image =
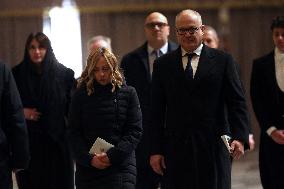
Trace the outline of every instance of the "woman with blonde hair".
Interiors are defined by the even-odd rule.
[[[98,189],[102,188],[115,189],[119,188],[128,189],[134,189],[136,180],[136,163],[134,151],[139,141],[142,134],[142,117],[138,98],[134,88],[124,84],[124,78],[119,68],[117,59],[107,48],[100,48],[91,52],[87,60],[87,65],[81,76],[78,80],[77,88],[73,95],[69,114],[69,139],[76,164],[76,173],[75,180],[77,189]],[[89,152],[93,144],[98,137],[114,145],[110,149],[105,152],[90,154]]]

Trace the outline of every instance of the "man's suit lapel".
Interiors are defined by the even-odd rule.
[[[214,53],[213,55],[209,48],[204,45],[200,56],[197,69],[193,80],[189,82],[188,83],[190,93],[191,93],[197,90],[198,87],[201,83],[203,78],[204,78],[209,74],[211,69],[216,65],[216,62],[213,61]]]
[[[267,70],[263,70],[264,72],[262,73],[267,73],[269,76],[270,79],[271,77],[271,81],[277,83],[276,78],[275,62],[274,57],[274,52],[273,52],[269,54],[268,57],[266,64],[267,64],[266,69]]]
[[[195,80],[189,81],[186,79],[185,72],[183,67],[181,49],[180,47],[172,53],[171,59],[169,59],[169,63],[173,66],[171,66],[174,76],[178,83],[185,86],[190,94],[195,91],[202,81],[203,78],[207,77],[207,76],[217,63],[213,61],[214,56],[215,56],[210,50],[208,47],[204,46],[199,59],[197,70],[194,79]]]
[[[147,78],[148,82],[151,82],[151,76],[150,72],[149,63],[147,47],[147,42],[142,45],[144,46],[142,46],[137,50],[137,54],[139,57],[139,58],[145,69],[145,74]],[[170,42],[168,42],[168,52],[170,52],[176,49],[177,47],[178,46],[174,43]]]
[[[276,101],[276,103],[279,103],[278,89],[279,89],[276,76],[275,61],[274,56],[274,52],[271,52],[266,60],[264,70],[262,70],[262,74],[263,73],[268,75],[264,78],[268,78],[266,82],[268,87],[272,87],[273,92],[272,93],[273,96],[270,98]]]
[[[137,56],[138,54],[139,58],[145,69],[144,72],[146,76],[148,81],[151,82],[151,77],[149,67],[148,53],[147,48],[147,43],[145,43],[137,52]]]
[[[176,77],[178,77],[182,79],[182,80],[186,80],[185,75],[183,67],[182,58],[181,49],[180,47],[174,51],[173,52],[171,57],[172,57],[170,61],[171,64],[174,64],[173,67],[174,68],[173,71]]]
[[[202,50],[198,64],[198,65],[194,80],[197,85],[202,79],[202,78],[206,77],[207,74],[211,72],[209,72],[216,64],[216,63],[212,61],[214,56],[214,55],[207,46],[204,45]]]

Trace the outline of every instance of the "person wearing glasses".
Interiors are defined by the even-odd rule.
[[[156,189],[160,181],[159,177],[151,168],[149,162],[149,152],[150,146],[148,133],[152,131],[149,126],[150,118],[150,114],[151,78],[154,60],[160,56],[169,52],[177,48],[176,44],[168,40],[170,29],[167,18],[162,14],[158,12],[153,12],[146,17],[144,25],[144,30],[146,38],[146,42],[141,46],[129,53],[125,55],[122,59],[121,64],[121,68],[123,69],[125,77],[127,84],[132,86],[136,89],[139,99],[141,106],[143,118],[143,135],[141,141],[138,146],[136,150],[137,166],[137,180],[136,189]]]
[[[231,167],[230,156],[236,159],[240,158],[244,153],[244,149],[248,148],[248,113],[243,88],[232,56],[219,50],[210,48],[202,44],[204,27],[202,24],[202,19],[199,13],[193,10],[182,10],[176,17],[176,34],[180,47],[176,50],[156,60],[154,64],[152,79],[152,102],[151,111],[152,115],[151,126],[151,152],[150,163],[153,169],[156,173],[164,176],[164,182],[165,188],[176,188],[180,189],[195,188],[226,189],[231,188]],[[224,104],[228,105],[229,122],[232,132],[232,141],[230,144],[230,152],[226,147],[221,138],[222,135],[228,135],[225,131],[229,130],[224,122]]]
[[[273,20],[271,25],[272,37],[275,47],[270,53],[254,60],[252,69],[250,90],[253,108],[261,130],[260,138],[259,157],[259,166],[261,182],[264,189],[280,189],[284,188],[283,177],[284,179],[284,103],[284,16],[279,16],[274,19]]]

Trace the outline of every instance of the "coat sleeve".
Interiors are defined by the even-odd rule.
[[[68,122],[68,139],[72,153],[74,159],[75,159],[76,163],[78,163],[86,167],[91,167],[91,161],[93,156],[89,154],[89,150],[87,146],[87,143],[84,138],[83,134],[83,130],[81,122],[81,99],[82,97],[78,90],[80,89],[78,89],[74,94],[72,98],[70,107],[69,111]]]
[[[130,87],[131,91],[130,89],[129,97],[126,122],[123,129],[123,135],[120,140],[116,146],[108,150],[107,154],[109,159],[112,164],[119,164],[125,160],[135,149],[140,140],[140,139],[142,135],[142,115],[139,103],[138,97],[134,88]]]
[[[246,148],[247,147],[248,147],[249,124],[249,120],[246,101],[243,86],[238,73],[237,69],[236,64],[231,56],[229,55],[227,59],[227,64],[225,72],[225,76],[224,80],[225,84],[225,99],[228,109],[228,119],[231,129],[232,135],[232,139],[234,140],[238,140],[244,143]]]
[[[2,98],[3,105],[4,123],[6,129],[6,133],[8,140],[10,149],[12,166],[13,169],[24,169],[28,167],[30,157],[29,153],[28,136],[26,124],[23,111],[23,107],[21,102],[20,97],[15,81],[11,72],[5,65],[4,68],[4,92]]]

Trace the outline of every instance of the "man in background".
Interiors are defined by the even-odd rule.
[[[12,74],[10,70],[6,66],[6,65],[0,62],[0,189],[12,189],[12,171],[16,172],[21,170],[27,168],[29,160],[28,135],[24,115],[23,108],[17,88]]]
[[[270,53],[254,60],[252,69],[250,90],[253,108],[261,130],[260,138],[259,157],[259,166],[261,182],[264,189],[284,189],[284,184],[283,180],[284,176],[284,16],[279,16],[273,20],[271,25],[272,37],[275,47]]]
[[[204,27],[200,13],[193,10],[183,10],[176,17],[176,34],[180,47],[176,50],[165,55],[155,61],[154,66],[152,80],[152,88],[151,111],[152,115],[151,126],[151,157],[150,162],[152,167],[155,172],[163,176],[165,188],[191,189],[227,189],[231,187],[231,171],[230,152],[234,159],[239,159],[244,153],[244,149],[246,149],[248,140],[248,115],[244,93],[240,79],[232,56],[219,50],[208,47],[202,43]],[[224,111],[225,104],[227,105],[229,121],[231,131],[232,141],[230,145],[230,151],[228,151],[220,136],[226,135],[228,129],[224,122],[225,118]]]
[[[219,47],[219,38],[215,29],[212,27],[208,25],[205,25],[204,28],[203,43],[208,46],[212,48],[214,48],[218,49]]]
[[[153,171],[149,164],[150,150],[151,145],[149,139],[149,132],[152,132],[149,126],[150,118],[150,109],[151,87],[153,64],[155,59],[177,48],[176,44],[168,40],[170,29],[167,18],[162,14],[158,12],[153,12],[146,17],[144,25],[144,30],[146,38],[146,42],[138,48],[127,54],[122,58],[121,67],[123,69],[127,84],[132,86],[136,89],[139,99],[142,111],[143,119],[143,134],[142,139],[136,150],[137,168],[137,180],[136,189],[155,189],[158,187],[160,180],[160,176]]]
[[[96,49],[100,47],[104,47],[110,50],[111,51],[112,51],[111,44],[111,39],[108,37],[101,35],[100,35],[92,37],[87,43],[87,46],[88,52],[91,52],[91,50]]]

